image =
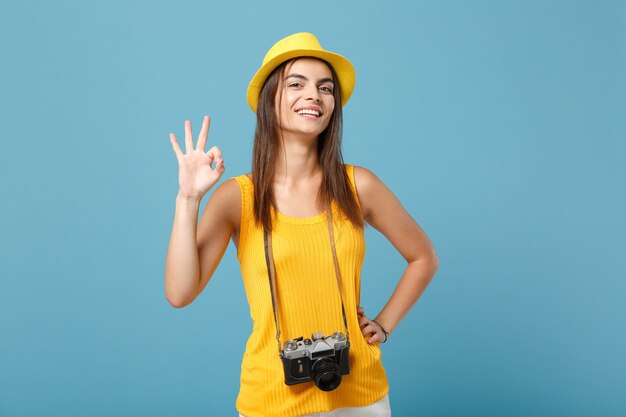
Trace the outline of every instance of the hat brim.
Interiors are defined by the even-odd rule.
[[[249,84],[247,92],[247,98],[250,108],[255,112],[257,111],[258,101],[261,90],[266,80],[273,70],[284,62],[293,58],[306,57],[312,57],[321,59],[329,63],[333,68],[337,75],[340,87],[342,106],[346,104],[352,94],[355,84],[356,77],[354,68],[351,62],[341,55],[327,51],[315,49],[299,49],[287,51],[278,55],[262,65],[260,69],[256,72]]]

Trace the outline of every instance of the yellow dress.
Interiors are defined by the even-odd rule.
[[[295,417],[304,414],[329,411],[337,408],[364,406],[378,401],[388,393],[389,385],[381,360],[381,352],[378,345],[369,345],[359,329],[357,310],[360,300],[360,273],[365,252],[364,230],[354,227],[333,202],[333,226],[350,338],[350,374],[343,376],[340,386],[332,391],[321,391],[312,381],[289,386],[284,383],[284,372],[279,355],[269,282],[264,251],[263,228],[255,224],[253,214],[253,183],[245,174],[234,178],[240,186],[242,199],[241,223],[237,256],[239,261],[254,328],[246,346],[241,368],[240,389],[236,404],[238,412],[248,417]],[[277,310],[281,331],[281,346],[287,340],[302,336],[309,339],[313,332],[322,332],[325,337],[336,331],[346,332],[341,313],[341,303],[332,258],[326,212],[308,218],[295,218],[279,213],[272,232],[272,244],[276,273],[278,305]],[[352,165],[344,165],[351,183],[353,194],[355,189]]]

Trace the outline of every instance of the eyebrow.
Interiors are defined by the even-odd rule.
[[[290,78],[294,78],[301,79],[305,81],[309,81],[309,79],[303,75],[295,73],[293,73],[289,75],[284,79],[286,80]],[[332,78],[323,78],[318,80],[318,83],[321,83],[330,82],[334,84],[334,82]]]

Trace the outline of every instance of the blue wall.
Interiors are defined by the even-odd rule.
[[[619,1],[513,1],[295,2],[176,2],[33,2],[0,3],[0,214],[0,416],[234,416],[241,360],[251,324],[235,252],[231,245],[207,289],[192,305],[177,311],[165,301],[163,286],[164,265],[178,184],[177,163],[167,135],[172,130],[182,139],[184,119],[191,119],[196,133],[205,113],[213,116],[208,144],[222,147],[228,178],[249,171],[254,118],[245,101],[247,83],[273,42],[293,32],[313,31],[325,47],[351,58],[357,70],[357,87],[345,111],[345,161],[369,168],[385,181],[431,238],[442,264],[431,285],[382,350],[390,381],[394,416],[624,416],[626,376],[625,235],[626,231],[626,3]],[[363,275],[362,304],[373,317],[389,298],[403,269],[403,260],[378,231],[367,229],[368,248]]]

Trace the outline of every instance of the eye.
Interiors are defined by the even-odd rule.
[[[325,85],[323,85],[319,88],[323,91],[327,93],[332,94],[333,92],[333,88],[331,86]]]
[[[302,87],[302,84],[299,82],[293,82],[289,84],[288,83],[288,87],[292,87],[297,88]]]

